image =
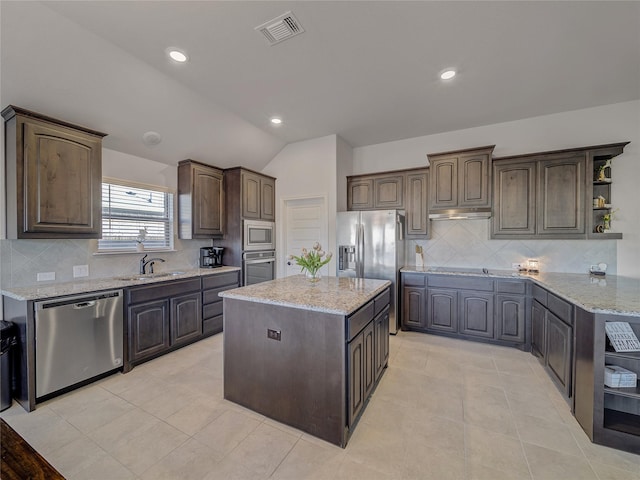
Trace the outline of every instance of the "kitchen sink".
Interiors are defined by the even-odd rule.
[[[118,280],[127,281],[132,281],[149,280],[167,277],[171,277],[181,275],[187,272],[183,271],[176,271],[172,272],[168,272],[149,274],[141,274],[125,276],[121,277],[117,277]]]

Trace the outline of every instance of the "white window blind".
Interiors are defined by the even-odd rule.
[[[136,251],[137,241],[141,230],[145,230],[143,243],[145,250],[173,249],[173,194],[165,191],[160,187],[156,189],[109,179],[102,182],[102,237],[98,242],[98,251],[106,252],[111,251]]]

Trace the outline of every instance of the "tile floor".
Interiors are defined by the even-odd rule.
[[[535,358],[517,350],[403,331],[391,340],[390,366],[383,377],[349,443],[344,450],[283,425],[222,399],[222,335],[218,335],[140,366],[125,375],[118,374],[43,404],[29,415],[16,404],[0,415],[68,479],[154,479],[208,480],[261,479],[349,479],[463,479],[640,480],[640,456],[591,444],[571,415],[568,407]]]

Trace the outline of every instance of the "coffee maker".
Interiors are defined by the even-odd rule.
[[[201,247],[200,250],[200,268],[214,268],[223,266],[222,263],[222,259],[224,247]]]

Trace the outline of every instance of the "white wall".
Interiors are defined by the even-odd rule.
[[[102,154],[102,176],[126,180],[153,185],[166,187],[177,192],[177,166],[170,166],[160,162],[107,149],[103,149]],[[149,148],[149,156],[153,157],[153,149]]]
[[[328,246],[327,251],[336,252],[336,242],[335,219],[337,191],[336,169],[337,147],[338,137],[332,135],[287,145],[261,172],[277,178],[276,189],[276,203],[277,245],[284,245],[284,235],[282,224],[284,200],[322,196],[327,197],[328,238],[326,243]],[[282,267],[284,260],[289,254],[278,247],[277,252],[278,276],[284,271]],[[333,259],[327,266],[327,271],[333,275],[335,271],[335,264]]]
[[[495,144],[494,157],[575,147],[630,141],[623,154],[613,160],[613,170],[612,201],[617,210],[613,225],[614,230],[624,232],[624,239],[617,241],[617,274],[640,278],[640,195],[637,187],[640,176],[640,100],[580,110],[469,129],[356,148],[353,152],[354,175],[398,168],[424,167],[427,163],[426,154]],[[584,241],[584,249],[592,248],[595,241]]]
[[[337,177],[337,200],[336,198],[337,211],[347,211],[347,182],[346,177],[353,174],[353,149],[348,143],[338,136],[337,141],[336,175]]]

